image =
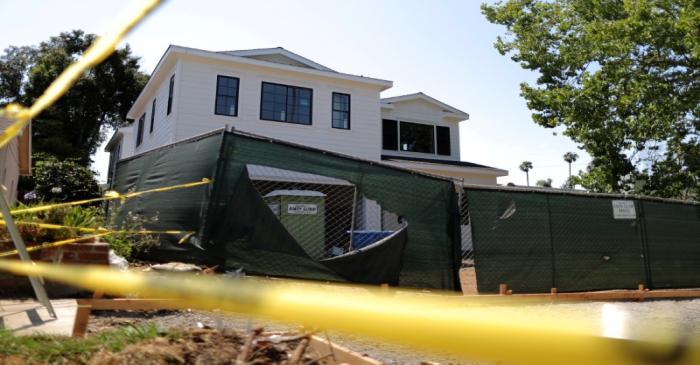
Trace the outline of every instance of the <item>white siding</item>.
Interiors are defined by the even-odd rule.
[[[379,88],[348,81],[301,74],[249,65],[227,63],[188,56],[180,61],[179,83],[176,87],[178,118],[175,140],[180,140],[229,125],[239,130],[271,137],[309,146],[374,160],[380,160],[381,136]],[[261,85],[263,81],[310,88],[313,90],[312,113],[312,126],[263,120],[260,119]],[[217,74],[239,78],[238,117],[214,115]],[[343,92],[351,95],[351,130],[335,129],[331,127],[331,92]]]
[[[388,150],[382,150],[382,154],[388,155],[435,159],[460,161],[459,134],[459,123],[454,121],[447,120],[444,116],[444,111],[435,105],[422,100],[411,100],[393,103],[393,109],[382,109],[381,114],[382,119],[390,119],[400,121],[441,126],[450,128],[450,145],[451,151],[450,156],[440,155],[437,154],[437,147],[435,153],[425,153]]]
[[[6,194],[6,198],[10,205],[14,204],[16,202],[17,192],[17,185],[19,178],[19,148],[18,137],[15,137],[0,149],[0,183],[7,188]],[[9,119],[0,118],[0,131],[3,131],[13,123]]]
[[[178,64],[177,64],[166,73],[167,77],[159,81],[155,93],[151,93],[141,96],[145,101],[139,110],[137,118],[133,124],[133,132],[131,136],[125,136],[124,138],[131,138],[134,147],[132,152],[136,154],[166,145],[175,141],[175,128],[179,105],[177,97],[178,97],[180,86],[180,76],[178,70]],[[172,111],[170,115],[167,115],[167,109],[169,85],[170,77],[175,73],[175,85]],[[138,118],[145,113],[144,127],[142,144],[136,147],[136,140],[138,132]],[[150,131],[150,122],[153,98],[156,97],[156,109],[154,121],[154,128],[152,134]],[[127,157],[131,155],[124,153],[128,151],[123,150],[122,157]]]

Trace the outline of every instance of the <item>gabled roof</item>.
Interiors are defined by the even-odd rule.
[[[125,126],[117,128],[117,129],[113,134],[104,149],[107,152],[111,151],[112,149],[116,144],[118,142],[123,138],[125,134],[131,134],[133,130],[133,122],[132,124]]]
[[[469,114],[456,108],[449,105],[421,92],[420,92],[398,96],[393,97],[383,98],[381,100],[382,107],[391,108],[393,104],[407,101],[422,100],[437,106],[441,108],[445,112],[464,119],[465,120],[469,119]]]
[[[142,97],[149,92],[157,83],[170,76],[164,74],[169,66],[173,65],[179,56],[187,55],[200,58],[246,65],[252,65],[287,71],[307,75],[326,77],[334,79],[356,82],[377,87],[382,91],[394,86],[391,81],[364,76],[348,74],[335,71],[281,48],[274,48],[218,52],[174,45],[170,45],[160,59],[147,83],[135,101],[127,114],[127,118],[137,119],[136,109],[147,101]]]
[[[275,63],[284,64],[293,66],[310,68],[322,71],[335,72],[334,70],[310,60],[300,55],[285,49],[282,47],[277,47],[273,48],[266,48],[243,50],[225,51],[217,52],[219,53],[248,58]]]

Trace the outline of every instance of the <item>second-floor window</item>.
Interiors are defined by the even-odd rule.
[[[152,102],[152,107],[150,119],[150,124],[149,133],[152,133],[154,129],[154,123],[156,108],[156,100],[155,98]]]
[[[333,92],[332,95],[332,127],[340,129],[350,129],[350,94],[337,93]]]
[[[137,129],[136,141],[136,145],[137,147],[141,145],[143,140],[144,127],[145,119],[146,114],[144,113],[139,119]]]
[[[434,138],[434,126],[422,124],[406,122],[400,122],[400,150],[403,151],[427,153],[435,153]]]
[[[451,147],[450,128],[448,127],[392,120],[387,119],[383,119],[382,124],[382,149],[388,150],[425,153],[442,155],[447,156],[451,155]]]
[[[449,127],[440,126],[436,126],[437,155],[444,155],[449,156],[451,153],[450,130]]]
[[[175,81],[175,75],[173,74],[170,79],[169,86],[168,96],[167,111],[167,115],[170,115],[172,110],[173,100]]]
[[[266,120],[311,125],[312,121],[311,115],[312,111],[312,89],[264,82],[262,84],[261,107],[260,118]]]
[[[239,85],[239,78],[223,76],[219,75],[217,78],[217,82],[215,106],[215,114],[220,115],[237,116],[238,97]]]

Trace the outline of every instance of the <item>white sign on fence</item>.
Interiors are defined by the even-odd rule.
[[[636,212],[635,208],[634,201],[628,200],[613,200],[612,203],[613,213],[614,219],[636,219]]]
[[[309,204],[291,203],[287,205],[287,214],[308,215],[316,215],[318,212],[318,206],[315,204]]]

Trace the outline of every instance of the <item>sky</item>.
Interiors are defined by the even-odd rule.
[[[568,176],[568,167],[561,156],[568,151],[578,152],[580,159],[572,165],[574,173],[584,169],[591,158],[566,136],[535,124],[523,98],[519,95],[521,82],[533,83],[537,75],[522,68],[508,57],[500,55],[493,46],[496,36],[505,34],[505,28],[490,24],[480,12],[481,1],[467,0],[442,1],[402,0],[355,0],[351,1],[315,0],[282,1],[170,0],[125,39],[134,54],[142,58],[142,70],[150,74],[169,44],[173,44],[216,51],[275,47],[280,46],[341,72],[392,80],[395,86],[382,93],[382,98],[421,91],[470,114],[470,119],[460,124],[461,159],[508,170],[509,176],[499,178],[498,183],[525,185],[525,174],[517,168],[522,161],[531,161],[530,182],[533,186],[537,180],[551,178],[555,187],[562,185]],[[0,50],[12,45],[34,45],[64,31],[79,29],[99,35],[112,27],[131,1],[116,0],[22,1],[1,0]],[[100,149],[93,167],[104,181],[109,156]]]

